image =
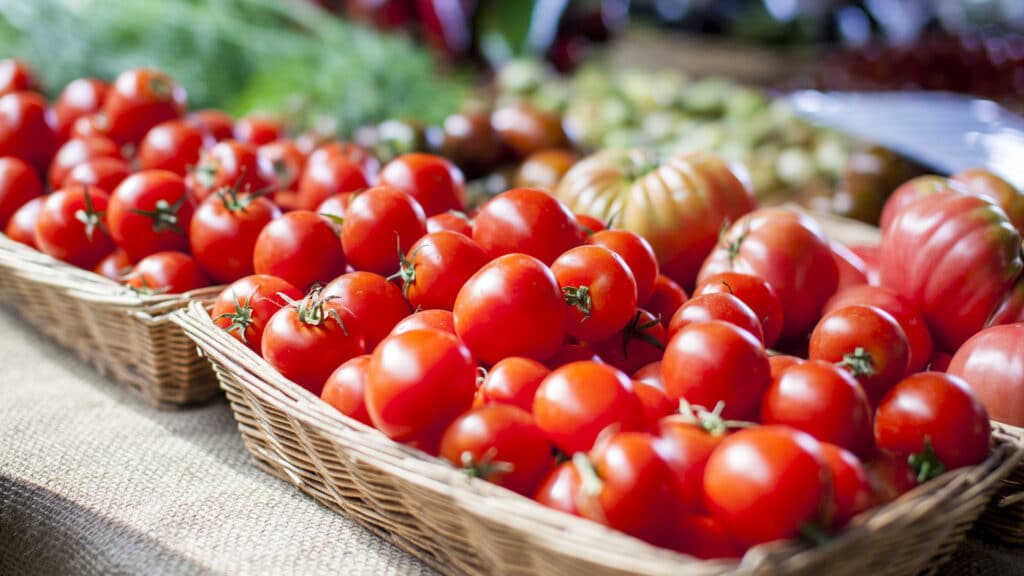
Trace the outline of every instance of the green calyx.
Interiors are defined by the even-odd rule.
[[[944,473],[946,468],[942,462],[934,451],[933,446],[929,437],[925,437],[923,450],[919,453],[911,454],[908,458],[908,464],[915,473],[918,484],[923,483]]]
[[[105,212],[96,210],[89,192],[88,186],[83,185],[83,192],[86,208],[77,210],[74,214],[74,218],[85,225],[85,230],[87,237],[90,242],[93,240],[96,228],[106,231],[103,223],[103,219]]]
[[[862,347],[857,347],[853,353],[848,353],[843,355],[843,360],[836,363],[836,367],[847,368],[854,377],[875,376],[876,372],[872,355]]]
[[[307,295],[300,301],[296,301],[281,292],[279,296],[294,308],[301,322],[311,326],[319,326],[332,319],[340,326],[344,334],[348,337],[348,331],[337,311],[326,304],[334,298],[323,295],[321,286],[317,285],[313,287]]]
[[[247,343],[245,332],[253,323],[251,301],[253,293],[246,297],[244,301],[240,301],[237,295],[233,293],[233,299],[234,311],[218,315],[214,320],[219,320],[225,318],[230,320],[230,324],[222,329],[229,334],[237,332],[239,338],[243,343]]]
[[[623,330],[622,347],[623,358],[628,358],[628,346],[632,340],[638,339],[662,351],[665,349],[665,345],[647,331],[661,322],[660,315],[647,322],[641,323],[642,314],[638,310],[635,315]]]
[[[567,286],[562,288],[564,299],[567,304],[577,309],[584,316],[581,323],[591,318],[592,302],[588,286],[571,287],[573,286]]]
[[[170,230],[185,237],[185,231],[180,227],[177,213],[184,204],[186,200],[186,195],[183,195],[171,205],[166,199],[161,199],[156,202],[153,210],[148,210],[134,209],[132,212],[151,219],[153,222],[153,230],[158,233]]]
[[[508,462],[495,460],[497,454],[495,449],[492,445],[483,455],[479,460],[475,459],[470,451],[463,451],[460,457],[463,472],[469,476],[479,478],[485,480],[490,480],[512,472],[514,468],[513,464]]]

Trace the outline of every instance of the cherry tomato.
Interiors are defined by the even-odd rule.
[[[344,156],[336,155],[319,162],[309,161],[299,180],[298,189],[300,207],[307,209],[313,209],[329,197],[340,193],[361,191],[369,187],[369,182],[361,167],[355,162]]]
[[[728,293],[709,293],[696,296],[685,303],[675,312],[669,324],[668,335],[673,335],[686,326],[692,324],[717,320],[727,322],[745,330],[763,343],[762,324],[751,308],[738,298]]]
[[[686,292],[675,282],[666,276],[659,274],[655,282],[653,292],[644,307],[660,320],[663,327],[668,330],[671,319],[675,313],[688,299]]]
[[[989,450],[990,423],[985,408],[966,383],[958,377],[934,372],[925,372],[910,376],[896,384],[879,404],[875,416],[875,440],[879,449],[917,459],[913,464],[920,482],[944,471],[979,463],[987,457]]]
[[[236,188],[230,188],[209,197],[201,203],[191,222],[189,233],[191,250],[202,269],[217,283],[227,283],[254,273],[253,256],[258,236],[266,225],[282,215],[280,209],[266,198],[252,195],[239,196]]]
[[[45,197],[38,196],[25,203],[18,209],[14,213],[9,220],[4,230],[4,234],[10,239],[21,243],[31,247],[36,248],[35,237],[35,231],[38,215],[44,202]]]
[[[385,338],[373,352],[366,384],[366,404],[373,424],[391,439],[404,442],[414,441],[426,451],[436,453],[442,434],[454,418],[470,407],[476,386],[476,365],[469,351],[452,334],[431,330],[416,330]]]
[[[357,194],[347,208],[342,228],[341,237],[346,256],[354,268],[387,275],[399,269],[401,256],[426,233],[424,212],[414,198],[395,188],[388,186],[379,186]]]
[[[109,138],[109,129],[107,120],[101,111],[81,116],[72,124],[69,134],[69,138],[85,138],[100,137]]]
[[[275,182],[273,167],[268,160],[258,155],[255,147],[237,141],[228,140],[219,142],[209,149],[202,151],[198,164],[187,177],[188,186],[200,201],[220,189],[233,186],[245,193],[263,192],[274,188]]]
[[[580,515],[577,505],[581,483],[580,475],[572,462],[564,462],[556,467],[543,481],[533,497],[539,503],[550,508],[578,516]]]
[[[23,91],[39,91],[40,85],[35,74],[31,68],[26,62],[17,59],[7,58],[0,61],[0,95]]]
[[[14,214],[25,204],[43,193],[42,183],[33,168],[20,159],[12,157],[2,157],[0,161],[0,228],[6,227]]]
[[[860,382],[872,403],[877,403],[893,385],[907,373],[909,358],[909,349],[904,331],[892,316],[880,309],[871,306],[853,305],[832,311],[824,316],[811,334],[809,358],[839,363],[850,371]]]
[[[277,311],[289,305],[290,301],[297,301],[303,298],[301,291],[290,283],[274,276],[257,274],[242,278],[232,283],[219,294],[214,304],[211,315],[215,324],[260,355],[262,337],[266,324]]]
[[[0,97],[0,157],[9,156],[18,158],[33,166],[39,172],[45,171],[55,153],[57,145],[57,137],[47,110],[46,101],[41,95],[27,92],[15,92]]]
[[[329,218],[335,224],[340,235],[341,225],[348,206],[352,200],[353,194],[347,192],[333,195],[327,198],[317,207],[316,212]]]
[[[804,362],[804,360],[796,356],[781,354],[777,355],[773,355],[769,357],[769,362],[771,377],[772,381],[776,380],[784,371],[790,367]]]
[[[345,415],[364,424],[373,426],[365,402],[365,391],[371,357],[368,353],[350,359],[339,366],[328,378],[321,393],[321,399]]]
[[[596,232],[587,238],[587,243],[607,248],[621,257],[633,274],[637,287],[637,301],[640,306],[651,299],[659,274],[658,262],[652,247],[642,236],[626,230],[606,230]]]
[[[123,159],[120,148],[110,139],[103,137],[92,137],[90,138],[74,138],[66,142],[59,148],[50,165],[48,173],[48,178],[51,188],[55,190],[63,187],[73,168],[80,164],[92,159],[104,157],[108,158]]]
[[[284,136],[285,130],[281,121],[273,117],[262,115],[249,115],[238,120],[235,124],[233,130],[234,138],[242,142],[246,142],[255,146],[260,146],[279,139]]]
[[[567,454],[590,450],[601,431],[616,423],[624,431],[641,429],[643,422],[642,406],[635,395],[628,377],[613,367],[592,361],[581,361],[565,365],[554,370],[544,378],[535,395],[532,412],[538,425],[555,445]]]
[[[402,256],[398,276],[402,280],[403,293],[412,308],[419,310],[434,309],[452,310],[459,291],[468,279],[486,263],[487,259],[482,250],[473,240],[459,233],[444,231],[425,235],[408,249],[408,253]]]
[[[684,398],[692,404],[713,408],[719,402],[724,402],[723,416],[727,418],[744,418],[755,409],[770,380],[770,368],[766,352],[760,342],[747,331],[726,322],[713,320],[708,322],[688,325],[675,334],[668,342],[662,362],[662,375],[667,395],[673,399]]]
[[[134,172],[128,162],[118,158],[100,157],[82,163],[74,167],[65,180],[65,187],[71,187],[85,185],[93,186],[106,191],[114,191],[129,176]]]
[[[137,172],[125,179],[114,191],[110,199],[108,218],[111,236],[117,245],[126,251],[133,261],[137,261],[147,255],[163,251],[188,251],[188,232],[195,209],[194,203],[182,179],[173,173],[159,170]]]
[[[728,293],[738,298],[746,304],[760,321],[764,337],[765,346],[770,347],[777,342],[783,323],[783,314],[782,305],[774,289],[762,277],[734,272],[724,272],[704,278],[695,291],[693,296],[715,293]]]
[[[186,176],[189,170],[197,166],[205,143],[204,137],[200,129],[183,120],[170,120],[159,124],[150,129],[143,138],[138,148],[138,159],[140,167],[144,170],[157,169],[170,171],[182,177]]]
[[[62,141],[68,139],[73,125],[79,118],[98,112],[102,107],[109,87],[104,81],[94,78],[79,78],[69,83],[63,88],[54,105],[55,127]]]
[[[828,470],[824,462],[819,441],[804,433],[782,426],[762,426],[739,431],[725,438],[707,462],[704,478],[705,502],[712,517],[722,523],[737,540],[744,544],[753,545],[796,537],[805,524],[819,522],[823,505],[828,497]]]
[[[353,143],[332,141],[320,144],[315,150],[308,152],[308,159],[305,167],[307,171],[319,164],[329,164],[334,157],[341,157],[359,166],[367,181],[372,182],[377,181],[380,170],[380,164],[376,157],[366,149]],[[296,143],[300,151],[304,150],[301,137]]]
[[[562,126],[562,120],[558,115],[544,111],[527,104],[516,104],[497,109],[492,113],[491,124],[503,142],[521,158],[543,149],[568,147],[568,139]]]
[[[234,122],[230,115],[220,110],[212,109],[205,109],[191,112],[184,120],[191,125],[197,127],[206,138],[211,139],[216,142],[233,138],[233,128]]]
[[[704,515],[692,514],[679,516],[678,521],[675,527],[676,538],[673,548],[678,552],[703,559],[741,558],[746,553],[746,548],[737,543],[727,529],[719,522],[710,516]]]
[[[605,363],[589,343],[579,342],[570,342],[560,346],[554,355],[542,362],[551,370],[561,367],[574,362],[585,361],[591,361],[601,363]]]
[[[584,213],[576,213],[575,216],[577,224],[587,238],[598,232],[602,231],[606,229],[605,223],[598,218]]]
[[[522,253],[530,255],[549,265],[561,254],[581,243],[582,235],[573,215],[564,205],[548,193],[537,189],[517,188],[498,195],[485,204],[475,218],[473,238],[491,259],[508,253]]]
[[[76,266],[90,270],[113,250],[114,246],[107,232],[107,213],[109,198],[105,192],[96,188],[81,186],[63,189],[46,196],[38,214],[35,231],[35,244],[40,251]]]
[[[482,405],[491,404],[506,404],[518,407],[528,412],[532,412],[534,396],[541,382],[551,372],[546,366],[532,359],[520,357],[508,357],[496,363],[487,373],[477,391],[475,402]]]
[[[257,150],[258,155],[270,163],[275,175],[278,188],[282,190],[297,191],[299,182],[306,163],[306,157],[292,140],[280,139],[261,145]]]
[[[661,358],[668,338],[663,327],[657,318],[645,310],[637,309],[625,327],[611,338],[594,344],[593,348],[605,362],[627,373],[632,373],[644,366]]]
[[[315,283],[328,281],[344,272],[346,262],[341,243],[331,223],[320,215],[310,211],[294,211],[285,214],[265,225],[257,238],[253,251],[253,268],[256,273],[281,277],[302,290],[307,289]]]
[[[602,341],[611,337],[625,327],[633,316],[636,308],[636,283],[631,272],[622,258],[610,250],[601,246],[578,246],[567,251],[558,257],[550,267],[559,284],[567,307],[568,329],[569,334],[581,341],[593,342]]]
[[[133,264],[124,251],[120,249],[116,249],[108,255],[94,267],[93,272],[116,282],[120,283],[124,281],[126,277],[133,269]]]
[[[961,346],[948,365],[947,373],[961,378],[966,381],[985,406],[990,417],[995,420],[1019,427],[1024,426],[1024,324],[1017,323],[990,327],[978,333]]]
[[[664,390],[664,385],[662,380],[661,367],[661,361],[659,360],[648,364],[633,373],[632,379]]]
[[[434,309],[430,310],[423,310],[409,315],[400,320],[394,327],[389,334],[394,335],[414,330],[431,329],[450,333],[455,335],[454,321],[453,314],[447,310]]]
[[[843,527],[857,514],[869,508],[873,504],[874,494],[866,471],[860,460],[851,452],[833,444],[822,442],[820,446],[823,459],[830,471],[832,480],[834,505],[832,527],[837,529]]]
[[[458,168],[443,157],[420,153],[402,154],[384,166],[380,174],[380,183],[395,187],[407,193],[419,202],[428,217],[451,210],[464,210],[465,204],[464,176]]]
[[[361,331],[366,337],[367,349],[371,350],[393,330],[398,323],[411,312],[398,287],[382,276],[368,272],[357,271],[345,274],[336,278],[324,288],[324,295],[341,305],[345,306],[355,317]]]
[[[119,75],[109,90],[104,102],[103,113],[108,121],[110,137],[121,144],[139,142],[150,129],[161,122],[182,117],[186,107],[186,91],[166,74],[158,70],[146,68],[139,68],[126,71]]]
[[[151,254],[138,261],[132,270],[127,276],[125,281],[127,285],[146,294],[179,294],[210,285],[209,278],[204,274],[192,257],[181,252],[164,251]]]
[[[498,258],[485,265],[464,284],[457,296],[453,310],[457,334],[479,360],[491,366],[505,357],[523,356],[542,361],[554,355],[565,339],[565,311],[561,293],[556,280],[550,269],[537,259],[524,254],[510,254]]]
[[[465,213],[455,210],[451,210],[428,217],[426,223],[428,233],[446,230],[459,233],[471,238],[473,226],[469,218]]]
[[[874,459],[867,463],[866,467],[874,498],[874,504],[884,504],[894,500],[903,494],[910,491],[918,485],[918,473],[911,467],[907,456],[883,452]]]
[[[346,307],[325,297],[314,289],[303,299],[278,310],[265,325],[261,342],[262,357],[283,375],[312,393],[319,396],[328,377],[343,363],[366,352],[365,340],[354,318]]]
[[[719,416],[705,412],[702,419],[695,418],[693,414],[673,416],[662,418],[657,427],[658,436],[657,449],[662,458],[667,462],[675,478],[676,497],[683,512],[697,513],[705,509],[703,498],[703,480],[707,463],[712,454],[726,436],[726,426]]]
[[[532,495],[554,464],[551,444],[535,423],[530,413],[514,406],[498,404],[475,408],[461,415],[449,425],[441,441],[440,455],[470,475],[504,487],[523,495]]]
[[[635,380],[634,379],[632,385],[636,396],[640,403],[642,410],[642,419],[647,428],[655,426],[661,419],[674,413],[678,408],[678,404],[668,399],[662,387]]]
[[[761,405],[761,423],[784,425],[806,432],[822,442],[830,442],[862,456],[871,452],[873,441],[871,406],[863,389],[848,372],[830,363],[818,360],[812,360],[789,367],[773,380],[764,395]]]

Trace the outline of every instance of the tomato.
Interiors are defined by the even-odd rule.
[[[830,246],[837,266],[838,276],[837,290],[841,290],[850,286],[863,285],[868,284],[868,269],[866,264],[861,258],[842,243],[834,241],[830,241]]]
[[[848,372],[822,360],[810,360],[787,368],[768,386],[761,403],[761,423],[785,425],[808,433],[820,441],[832,443],[858,454],[867,455],[872,447],[873,436],[871,419],[872,409],[864,390]]]
[[[109,196],[100,189],[83,186],[59,190],[45,197],[37,217],[34,239],[39,250],[53,257],[79,267],[90,270],[115,248],[107,232],[107,213]]]
[[[317,207],[316,212],[326,217],[335,224],[336,229],[340,232],[342,223],[347,209],[353,198],[353,193],[346,192],[334,195],[327,198]],[[280,192],[277,196],[281,196]]]
[[[577,505],[581,483],[581,479],[577,470],[572,462],[564,462],[556,467],[543,481],[533,497],[539,503],[550,508],[578,516],[580,515]]]
[[[778,355],[773,355],[769,357],[769,362],[771,377],[773,382],[787,369],[790,367],[804,362],[804,360],[796,356],[780,354]]]
[[[834,310],[823,317],[811,335],[809,357],[839,364],[850,371],[862,385],[872,403],[877,403],[893,385],[907,374],[909,363],[909,348],[905,334],[893,317],[880,309],[869,306],[853,305]]]
[[[987,457],[989,450],[990,425],[987,412],[979,399],[961,378],[941,373],[925,372],[913,375],[901,381],[891,390],[877,407],[874,430],[876,443],[879,449],[916,459],[912,464],[920,482],[947,470],[980,463]]]
[[[642,309],[636,309],[631,319],[623,329],[609,339],[594,343],[593,348],[605,362],[627,373],[632,373],[644,366],[661,358],[668,338],[664,329],[657,317]]]
[[[306,171],[319,164],[328,165],[334,157],[341,157],[356,164],[369,182],[373,182],[377,180],[380,169],[379,161],[370,151],[353,143],[332,141],[321,144],[309,153],[305,169]],[[300,150],[303,151],[303,143],[300,138],[296,143]]]
[[[907,456],[883,452],[866,464],[866,469],[872,489],[875,504],[882,504],[890,502],[919,485],[917,474],[911,466]]]
[[[384,166],[380,174],[380,183],[395,187],[407,193],[419,202],[428,217],[451,210],[463,210],[465,206],[464,178],[460,170],[453,164],[444,158],[429,154],[411,153],[401,155]]]
[[[402,319],[409,315],[410,310],[398,287],[382,276],[368,272],[357,271],[345,274],[336,278],[325,287],[323,293],[333,301],[346,307],[355,317],[361,331],[365,336],[368,350],[373,350],[376,345],[388,335]]]
[[[883,233],[888,230],[897,213],[906,206],[913,203],[920,198],[941,192],[960,192],[965,191],[963,187],[942,177],[933,175],[924,175],[912,179],[899,186],[889,197],[884,206],[880,219],[880,227]]]
[[[297,191],[299,182],[306,163],[306,157],[292,140],[280,139],[261,145],[257,150],[257,154],[272,165],[277,185],[280,190]]]
[[[701,420],[690,415],[680,415],[663,418],[659,423],[657,449],[662,458],[667,462],[675,477],[676,496],[683,512],[697,513],[705,509],[703,498],[703,480],[707,463],[712,454],[726,436],[727,430],[723,421],[716,415],[705,413],[705,418]]]
[[[107,82],[94,78],[80,78],[70,82],[63,88],[54,105],[55,126],[61,140],[65,140],[69,137],[73,124],[80,118],[97,112],[102,108],[108,89]]]
[[[553,466],[552,447],[543,433],[535,424],[530,413],[518,407],[501,404],[495,404],[475,408],[461,415],[448,426],[441,441],[440,456],[470,475],[504,487],[523,495],[532,495]]]
[[[205,143],[204,137],[200,129],[183,120],[170,120],[156,125],[145,134],[138,148],[138,159],[140,167],[144,170],[158,169],[170,171],[184,178],[190,169],[197,166]]]
[[[557,447],[567,454],[590,450],[601,431],[616,423],[624,431],[640,429],[643,424],[642,406],[634,393],[630,379],[614,367],[591,361],[581,361],[568,364],[554,370],[544,378],[536,392],[532,411],[537,424]]]
[[[394,327],[388,335],[394,335],[413,330],[429,329],[447,332],[455,335],[454,321],[453,314],[448,310],[433,309],[419,311],[402,318]]]
[[[732,536],[722,524],[710,516],[693,514],[679,516],[678,521],[675,527],[676,537],[673,548],[678,552],[703,559],[740,558],[745,554],[746,549],[735,542]]]
[[[424,212],[414,198],[395,188],[388,186],[379,186],[357,194],[347,207],[341,230],[341,240],[348,260],[354,268],[387,275],[399,270],[401,257],[426,233]]]
[[[256,274],[237,280],[228,286],[218,295],[211,312],[211,317],[216,325],[258,354],[261,354],[261,343],[264,330],[271,317],[279,310],[287,306],[293,301],[301,300],[303,296],[300,290],[285,280],[273,276]]]
[[[235,186],[245,193],[252,193],[266,191],[274,188],[275,184],[273,167],[267,159],[258,155],[255,146],[232,140],[217,142],[211,149],[201,151],[199,163],[188,175],[187,182],[189,187],[200,201],[220,189]]]
[[[71,187],[82,185],[94,186],[105,191],[114,191],[129,176],[134,172],[128,162],[118,158],[102,157],[81,163],[73,168],[65,180],[65,187]]]
[[[906,297],[911,304],[918,306],[932,334],[936,349],[947,352],[954,351],[971,336],[986,326],[1024,267],[1021,257],[1021,237],[1000,208],[980,197],[952,192],[930,194],[912,203],[897,212],[882,239],[880,281],[882,286]]]
[[[565,309],[558,283],[549,268],[536,258],[523,254],[510,254],[498,258],[485,265],[465,283],[457,295],[453,311],[457,334],[479,360],[490,366],[508,356],[523,356],[542,361],[554,355],[565,339]]]
[[[1008,182],[991,172],[980,168],[973,168],[960,171],[950,177],[950,182],[962,185],[967,191],[990,199],[1002,208],[1016,229],[1024,234],[1024,192],[1017,189]]]
[[[369,182],[361,167],[355,162],[343,156],[337,155],[320,162],[309,161],[299,180],[298,189],[300,207],[312,210],[330,196],[341,193],[361,191],[369,187]]]
[[[878,245],[859,245],[855,244],[848,246],[849,250],[859,258],[863,264],[863,270],[868,284],[872,286],[879,286],[879,273],[880,252]]]
[[[1018,427],[1024,426],[1024,323],[994,326],[981,331],[966,342],[953,357],[946,372],[964,379],[985,406],[990,417],[995,420]]]
[[[673,537],[673,527],[678,510],[674,474],[655,448],[656,438],[648,434],[636,432],[621,432],[596,445],[589,458],[573,458],[583,481],[579,495],[578,509],[583,516],[654,544],[664,546],[670,544]]]
[[[159,170],[137,172],[125,179],[114,191],[110,199],[108,218],[111,236],[117,245],[126,251],[134,262],[147,255],[162,251],[186,251],[188,247],[188,232],[195,209],[194,202],[181,178],[170,172]]]
[[[826,315],[840,308],[856,304],[872,306],[888,313],[893,317],[904,331],[909,347],[909,358],[908,373],[922,371],[928,363],[932,352],[932,338],[924,321],[917,309],[905,298],[886,289],[874,286],[858,285],[839,290],[825,305],[823,311]]]
[[[475,402],[482,404],[506,404],[518,407],[528,412],[532,412],[533,406],[533,400],[537,389],[542,381],[550,372],[546,366],[532,359],[520,357],[509,357],[498,362],[488,371],[477,391]]]
[[[20,159],[12,157],[2,157],[0,161],[0,228],[6,227],[14,214],[25,204],[43,193],[43,186],[33,168]]]
[[[320,395],[322,400],[336,409],[343,414],[364,424],[372,426],[365,402],[365,391],[371,357],[368,353],[350,359],[339,366],[328,378]]]
[[[616,226],[637,233],[649,241],[659,261],[661,272],[689,291],[694,286],[697,272],[708,253],[713,249],[724,224],[737,219],[754,208],[756,204],[753,194],[735,175],[726,162],[709,153],[697,152],[681,154],[659,163],[650,153],[641,151],[606,150],[584,159],[571,168],[559,184],[556,194],[573,212],[590,214],[604,221],[613,219]]]
[[[585,237],[588,238],[596,233],[606,229],[606,224],[599,219],[588,214],[576,213],[575,216],[577,224],[583,232]],[[655,265],[657,262],[655,258]]]
[[[89,138],[74,138],[66,142],[59,148],[50,165],[48,173],[48,178],[51,188],[55,190],[64,186],[67,179],[73,168],[80,164],[92,159],[104,157],[108,158],[123,159],[120,148],[110,139],[98,136]]]
[[[593,233],[587,240],[588,244],[600,246],[607,248],[622,258],[633,275],[637,286],[637,301],[640,306],[650,299],[654,291],[659,275],[659,269],[657,259],[653,250],[648,242],[642,237],[627,230],[605,230]]]
[[[485,113],[477,111],[466,111],[449,115],[443,122],[438,133],[428,133],[432,140],[438,140],[436,147],[440,154],[453,162],[472,177],[486,175],[499,165],[506,155],[506,150],[491,125],[489,116]]]
[[[545,111],[525,103],[504,106],[494,111],[491,116],[491,125],[500,138],[518,157],[523,158],[543,149],[568,148],[568,138],[562,126],[562,119],[556,114]]]
[[[0,95],[23,91],[36,91],[40,89],[40,85],[34,72],[28,64],[21,60],[10,58],[0,60]]]
[[[818,522],[829,495],[828,470],[824,462],[819,441],[804,433],[782,426],[761,426],[739,431],[725,438],[707,462],[704,478],[705,502],[712,517],[722,523],[737,540],[744,544],[753,545],[796,537],[805,524]]]
[[[861,461],[851,452],[833,444],[822,442],[820,446],[823,459],[831,474],[833,490],[833,501],[834,505],[832,527],[837,528],[843,527],[855,516],[861,512],[870,508],[874,500],[874,496],[868,475]]]
[[[254,273],[253,256],[258,237],[265,226],[282,215],[280,209],[266,198],[253,195],[239,196],[237,188],[229,188],[209,197],[201,203],[191,221],[189,235],[191,250],[202,269],[217,283],[227,283]]]
[[[138,68],[125,71],[119,75],[109,90],[104,103],[103,112],[109,124],[109,134],[116,142],[123,143],[138,143],[150,129],[161,122],[182,117],[186,108],[186,91],[166,74],[159,70],[147,68]]]
[[[403,442],[415,442],[429,453],[436,453],[442,435],[452,420],[470,407],[476,386],[476,365],[469,351],[452,334],[431,330],[416,330],[385,338],[373,352],[365,390],[366,405],[373,424],[391,439]]]
[[[234,126],[233,133],[236,140],[258,146],[267,144],[284,136],[285,129],[281,121],[269,116],[253,114],[239,119]]]
[[[460,233],[471,238],[473,227],[472,223],[467,215],[460,211],[451,210],[428,217],[426,221],[427,232],[430,233],[445,230]]]
[[[69,138],[76,138],[109,137],[109,127],[106,118],[101,111],[81,116],[72,124],[69,134]]]
[[[42,95],[26,92],[15,92],[0,97],[0,157],[7,156],[18,158],[33,166],[39,172],[45,171],[57,148],[57,137],[47,110],[46,102]]]
[[[21,243],[31,247],[36,248],[35,237],[35,230],[39,212],[46,197],[38,196],[25,203],[13,213],[4,230],[4,234],[10,239]]]
[[[751,309],[760,322],[764,339],[765,346],[770,347],[777,342],[783,323],[783,316],[782,305],[774,289],[768,282],[758,276],[733,272],[723,272],[704,278],[698,286],[693,296],[715,293],[728,293],[738,298]]]
[[[341,364],[366,352],[365,340],[353,316],[346,307],[325,297],[317,290],[313,290],[301,301],[292,303],[273,314],[265,326],[261,342],[262,357],[283,375],[315,395],[320,395],[327,379]]]
[[[951,364],[953,356],[939,351],[934,351],[927,365],[927,371],[946,372]]]
[[[585,245],[570,249],[558,257],[550,267],[559,284],[567,306],[568,328],[569,334],[581,341],[594,342],[608,339],[625,327],[633,316],[636,308],[636,284],[632,274],[621,257],[605,247]]]
[[[661,362],[658,360],[648,364],[633,373],[632,379],[664,390],[664,385],[662,380],[661,367]]]
[[[186,116],[185,121],[191,125],[199,129],[206,138],[211,139],[216,142],[233,138],[233,128],[234,122],[230,115],[220,110],[212,109],[205,109],[192,112]]]
[[[210,285],[209,278],[204,274],[192,257],[181,252],[165,251],[151,254],[138,261],[124,280],[127,285],[146,294],[179,294]]]
[[[591,361],[601,363],[605,363],[591,344],[583,342],[572,342],[561,345],[554,354],[543,361],[544,365],[552,370],[574,362],[585,361]]]
[[[402,280],[403,293],[412,308],[419,310],[434,309],[452,310],[457,294],[466,281],[487,262],[487,258],[477,244],[464,235],[455,232],[443,231],[425,235],[408,249],[408,253],[401,257],[400,269],[396,276]]]
[[[662,387],[635,380],[633,380],[633,389],[642,409],[642,420],[648,428],[656,425],[661,419],[674,413],[678,408],[678,404],[668,399]]]
[[[124,251],[120,249],[116,249],[108,255],[93,268],[93,272],[119,283],[125,280],[125,277],[133,270],[133,264]]]
[[[695,296],[680,307],[673,316],[670,322],[668,330],[669,336],[673,335],[686,326],[692,324],[716,320],[727,322],[745,330],[763,343],[762,323],[751,308],[734,295],[727,293],[717,293],[713,292]]]
[[[546,192],[537,189],[517,188],[500,194],[489,201],[481,208],[474,221],[473,238],[491,259],[510,253],[523,253],[534,257],[549,266],[558,256],[582,242],[582,235],[573,215],[563,204]]]
[[[346,263],[345,255],[335,230],[329,221],[314,212],[304,211],[293,211],[273,220],[263,227],[257,238],[253,251],[253,270],[259,274],[269,274],[283,278],[303,291],[316,283],[329,281],[344,272]]]
[[[575,153],[566,149],[556,148],[539,150],[526,157],[518,168],[514,176],[514,183],[516,187],[530,187],[546,189],[553,192],[561,179],[579,158]]]
[[[684,398],[692,404],[713,408],[719,402],[724,402],[723,416],[727,418],[743,418],[755,409],[770,379],[770,368],[766,352],[760,342],[747,331],[726,322],[713,320],[684,327],[669,340],[662,362],[662,375],[667,395],[673,399]]]

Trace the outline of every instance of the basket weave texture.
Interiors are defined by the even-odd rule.
[[[1024,546],[1024,463],[1011,472],[998,488],[982,518],[980,523],[985,532],[1009,544]],[[1001,424],[1006,430],[1024,439],[1024,429]]]
[[[864,513],[830,543],[814,548],[784,541],[752,548],[740,562],[701,561],[655,547],[602,526],[549,509],[509,491],[467,476],[440,460],[394,442],[376,430],[344,416],[302,388],[283,377],[258,356],[214,325],[202,303],[196,302],[172,316],[210,359],[227,396],[245,444],[260,467],[287,481],[325,505],[356,520],[445,573],[482,574],[731,574],[736,573],[851,574],[916,574],[935,570],[947,560],[983,511],[1000,482],[1016,467],[1022,455],[1020,435],[995,427],[992,453],[983,464],[950,472],[914,490],[889,505]]]
[[[208,362],[198,355],[195,345],[168,317],[169,312],[186,307],[191,299],[211,302],[220,289],[208,288],[178,295],[142,295],[94,273],[74,267],[12,240],[0,233],[0,296],[5,304],[18,312],[31,324],[107,376],[140,392],[151,403],[162,407],[198,403],[211,399],[218,391],[216,379]]]

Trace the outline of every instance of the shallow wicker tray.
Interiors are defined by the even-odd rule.
[[[981,520],[980,524],[987,533],[1009,544],[1024,546],[1024,463],[1010,473],[999,486]],[[1024,429],[1001,424],[1007,431],[1024,438]]]
[[[211,302],[220,289],[208,288],[180,295],[143,296],[108,279],[57,260],[0,234],[0,298],[3,304],[16,311],[30,323],[106,375],[140,392],[147,401],[158,406],[172,406],[203,402],[217,395],[218,387],[209,363],[198,355],[195,345],[168,317],[169,313],[186,306],[191,299]]]
[[[262,359],[213,324],[203,304],[196,302],[172,315],[214,365],[221,387],[225,390],[245,444],[260,467],[294,485],[323,504],[354,519],[443,572],[473,574],[714,574],[737,573],[857,574],[916,574],[937,568],[949,558],[983,510],[1000,481],[1016,466],[1022,455],[1020,438],[996,427],[990,457],[978,466],[950,472],[912,491],[890,505],[862,514],[839,536],[823,547],[809,548],[792,543],[776,543],[752,549],[740,562],[704,562],[655,547],[591,522],[551,510],[504,489],[467,476],[442,461],[392,441],[378,431],[346,417],[275,371]]]

